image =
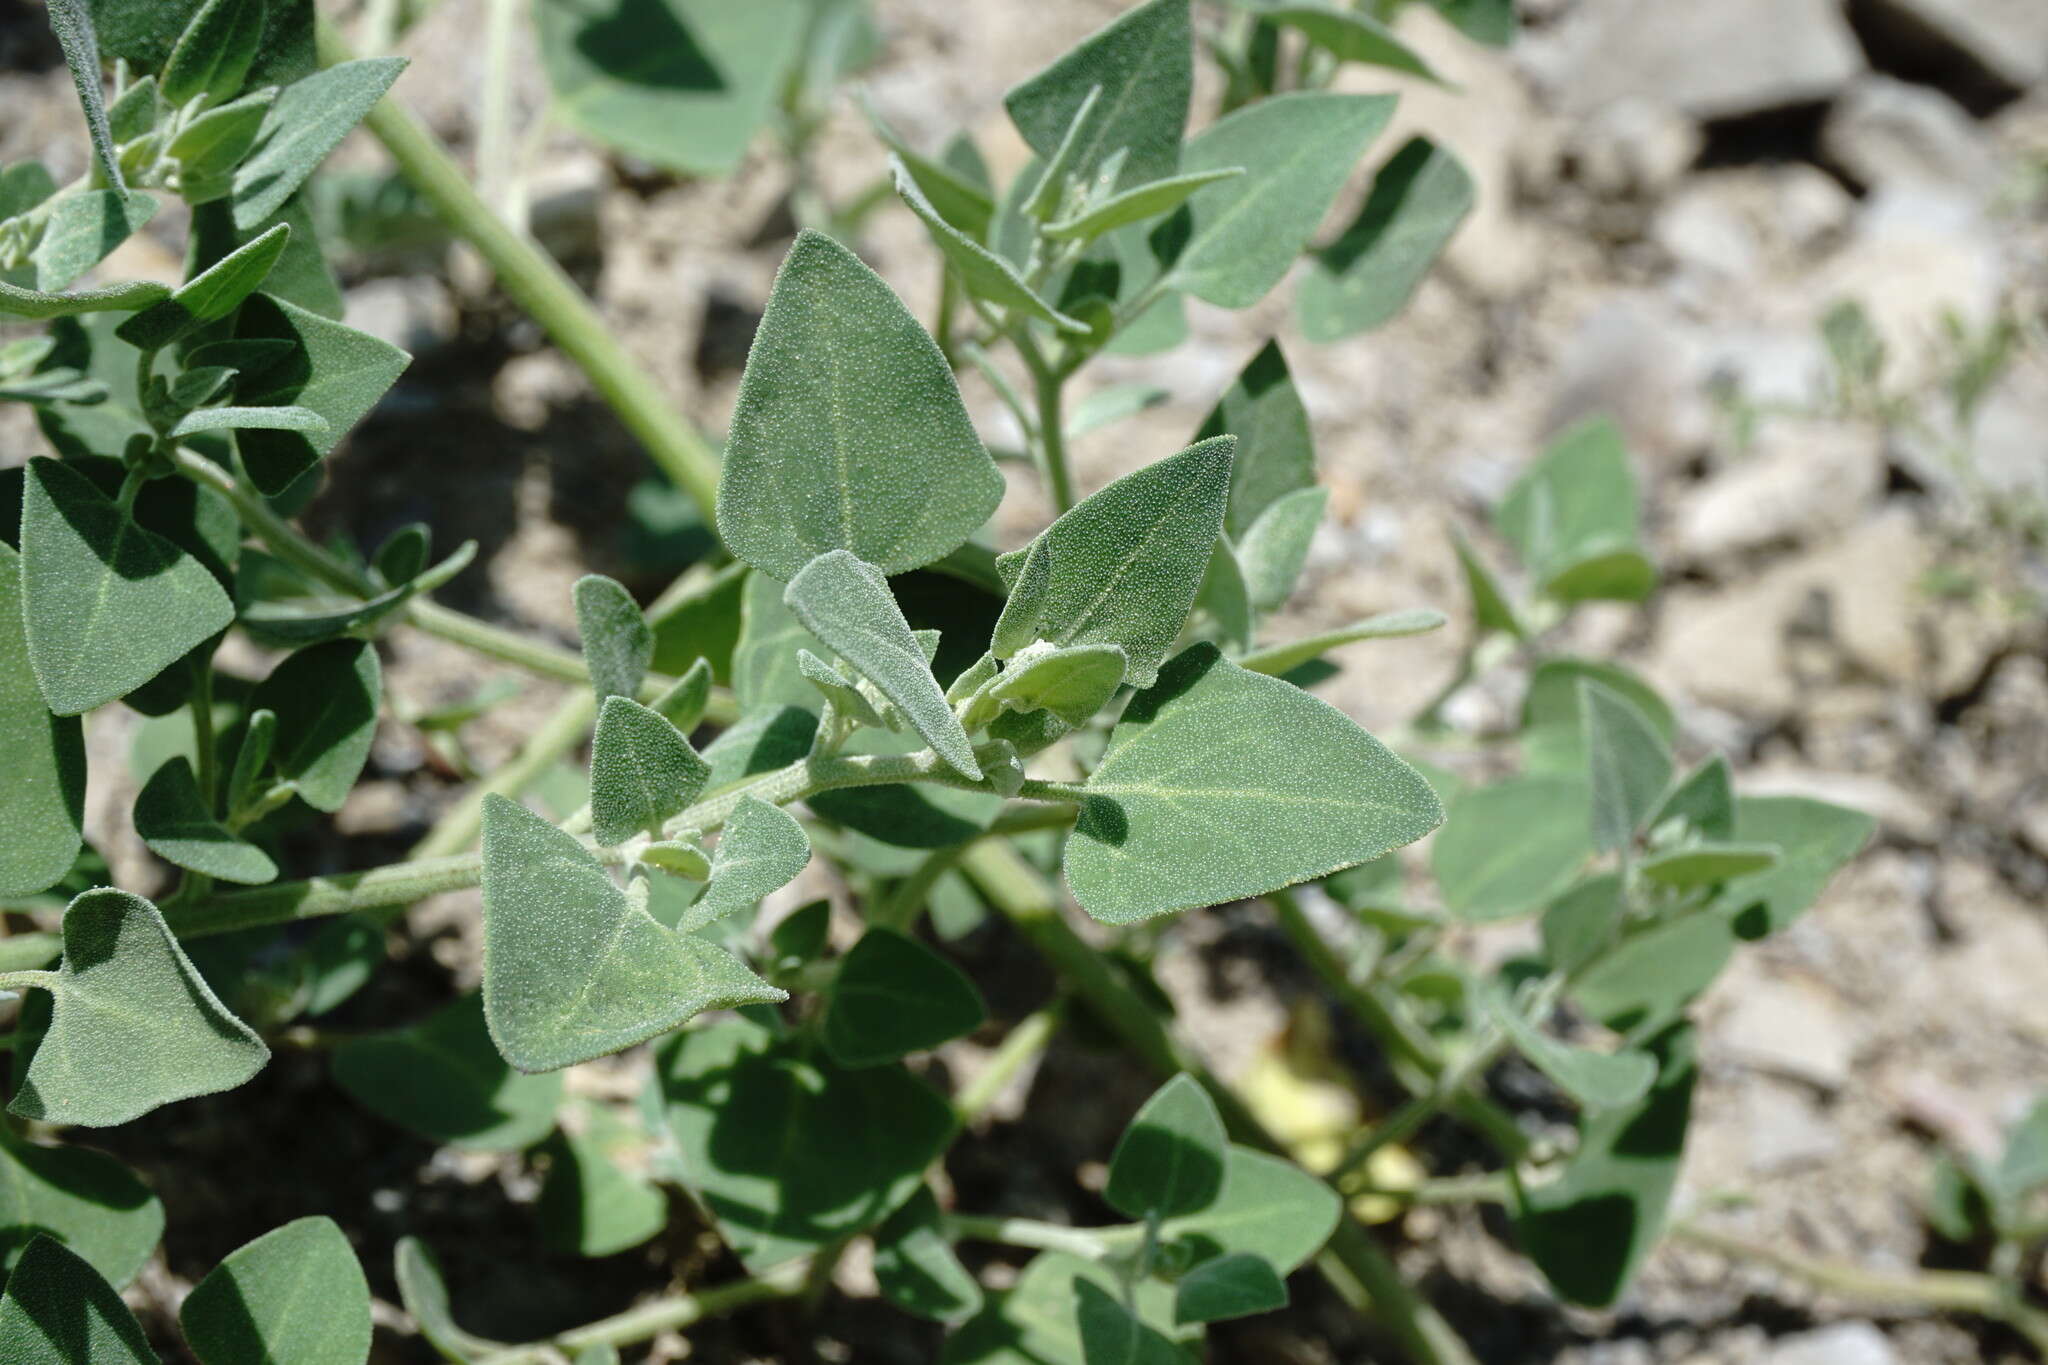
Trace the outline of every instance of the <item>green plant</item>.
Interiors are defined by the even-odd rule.
[[[1302,640],[1269,639],[1324,511],[1306,415],[1277,345],[1257,354],[1186,448],[1078,497],[1068,438],[1143,405],[1124,393],[1069,408],[1070,381],[1103,351],[1170,345],[1183,296],[1248,307],[1301,257],[1392,101],[1315,88],[1335,59],[1417,65],[1384,28],[1348,11],[1269,6],[1231,29],[1255,56],[1298,30],[1301,80],[1233,86],[1232,112],[1187,138],[1195,33],[1187,0],[1149,0],[1010,93],[1007,108],[1039,159],[999,192],[963,153],[925,159],[892,135],[895,191],[929,231],[948,280],[933,337],[845,244],[799,234],[768,303],[722,458],[659,401],[563,276],[493,215],[420,128],[378,97],[398,73],[386,59],[315,67],[311,10],[277,0],[209,0],[165,28],[117,4],[52,6],[96,138],[96,168],[69,188],[20,166],[2,175],[0,310],[54,325],[6,352],[7,397],[30,403],[55,453],[9,474],[21,534],[0,555],[0,720],[13,744],[0,891],[42,928],[0,939],[0,985],[23,993],[4,1160],[18,1236],[0,1310],[0,1352],[76,1363],[148,1358],[117,1295],[161,1233],[161,1209],[116,1162],[30,1135],[113,1123],[248,1080],[276,1044],[330,1049],[333,1081],[381,1119],[459,1149],[535,1154],[546,1243],[597,1256],[647,1241],[685,1190],[748,1274],[517,1346],[465,1333],[429,1249],[401,1241],[394,1278],[423,1337],[454,1361],[588,1360],[754,1302],[819,1294],[849,1241],[871,1238],[881,1293],[905,1312],[951,1324],[948,1362],[1178,1360],[1212,1321],[1278,1308],[1307,1260],[1417,1361],[1471,1357],[1341,1204],[1365,1185],[1373,1154],[1447,1113],[1498,1148],[1522,1247],[1567,1299],[1613,1303],[1662,1230],[1694,1083],[1687,1006],[1742,942],[1791,923],[1869,834],[1865,817],[1818,802],[1737,797],[1719,758],[1678,775],[1670,708],[1619,665],[1551,654],[1555,626],[1584,600],[1640,601],[1655,588],[1625,450],[1603,422],[1566,434],[1524,473],[1495,516],[1526,589],[1514,592],[1460,541],[1477,626],[1456,677],[1392,749],[1312,694],[1341,646],[1439,628],[1441,613],[1400,611]],[[429,203],[481,251],[715,522],[733,562],[690,571],[646,610],[607,578],[577,585],[580,658],[446,609],[429,596],[469,561],[410,526],[373,549],[314,544],[291,524],[333,443],[393,384],[407,358],[340,323],[301,195],[318,160],[365,113]],[[1258,897],[1411,1094],[1318,1176],[1285,1161],[1261,1116],[1199,1067],[1160,1018],[1145,963],[1166,915]],[[347,800],[384,707],[376,636],[406,624],[580,689],[520,754],[449,811],[412,860],[304,880],[282,880],[279,835]],[[1110,1158],[1105,1201],[1129,1222],[1097,1230],[943,1210],[925,1174],[1001,1086],[1080,1011],[1167,1078]],[[237,1250],[186,1301],[185,1343],[204,1362],[363,1360],[370,1326],[361,1268],[334,1225],[307,1218]],[[1315,259],[1300,306],[1332,336],[1397,308],[1470,201],[1444,152],[1410,147],[1384,166],[1358,222]],[[384,921],[427,895],[482,886],[483,988],[410,1025],[337,1037],[315,1025],[373,974]],[[926,909],[944,934],[996,913],[1057,971],[1060,999],[1010,1030],[983,1076],[948,1100],[903,1062],[985,1024],[976,984],[916,930]],[[82,713],[118,699],[141,714],[135,831],[182,878],[161,906],[112,888],[83,837]],[[1059,516],[1006,555],[978,540],[1005,484],[958,396],[954,361],[983,372],[1010,403]],[[64,291],[149,213],[157,190],[195,203],[188,283]],[[1515,775],[1474,786],[1429,760],[1468,743],[1442,720],[1457,690],[1503,666],[1527,672],[1520,723],[1483,741],[1517,757]],[[1536,1143],[1486,1090],[1490,1067],[1521,1054],[1580,1113],[1573,1141]],[[761,928],[753,914],[822,853],[863,914],[858,940],[834,952],[824,902]],[[649,1041],[656,1057],[638,1112],[566,1096],[560,1070]],[[1541,950],[1481,975],[1441,949],[1455,926],[1541,914]],[[987,1295],[952,1251],[965,1238],[1038,1251],[1011,1290]],[[518,799],[592,730],[588,783],[544,817]],[[261,681],[214,664],[229,629],[285,654]],[[1441,826],[1428,860],[1437,895],[1412,891],[1397,851]],[[1066,920],[1053,870],[1118,950],[1097,949]],[[447,736],[492,698],[412,722]],[[105,109],[92,19],[119,62]],[[1308,882],[1348,912],[1322,924]],[[1445,6],[1482,27],[1499,6]]]

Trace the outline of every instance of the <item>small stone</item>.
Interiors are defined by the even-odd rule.
[[[1762,245],[1754,228],[1738,207],[1716,191],[1713,177],[1701,176],[1692,181],[1659,211],[1651,226],[1651,237],[1680,267],[1727,280],[1746,279],[1756,273],[1762,261]]]
[[[1819,986],[1795,979],[1756,976],[1739,990],[1731,990],[1732,1006],[1713,1035],[1727,1051],[1744,1064],[1833,1092],[1848,1081],[1857,1044],[1853,1021],[1847,1010]]]
[[[427,275],[373,278],[346,291],[345,320],[348,326],[373,335],[416,356],[443,346],[456,335],[457,312],[453,296],[438,278]]]
[[[350,837],[391,833],[402,828],[408,821],[409,802],[404,784],[395,781],[375,780],[358,783],[351,791],[335,818],[336,831]]]
[[[1862,1320],[1842,1323],[1782,1338],[1774,1344],[1759,1365],[1898,1365],[1898,1358],[1889,1339],[1873,1324]]]
[[[1705,141],[1698,123],[1668,104],[1651,97],[1629,96],[1599,107],[1571,133],[1564,148],[1576,166],[1576,178],[1588,190],[1601,196],[1655,198],[1675,186],[1689,169]]]
[[[1876,429],[1804,418],[1767,421],[1759,430],[1754,447],[1739,462],[1690,493],[1676,510],[1672,543],[1682,558],[1710,560],[1842,529],[1860,519],[1881,490],[1885,474],[1882,436]]]
[[[567,262],[592,259],[600,253],[602,242],[600,210],[605,192],[611,187],[611,177],[602,159],[586,151],[582,154],[550,156],[531,182],[527,193],[529,233],[556,259]]]
[[[1684,586],[1666,592],[1652,667],[1655,678],[1694,700],[1757,720],[1771,720],[1788,712],[1797,697],[1782,648],[1785,625],[1796,612],[1803,594],[1777,576],[1770,575],[1718,593]]]
[[[1978,194],[1996,187],[2001,171],[1977,125],[1966,110],[1938,90],[1871,73],[1857,80],[1832,107],[1821,133],[1821,149],[1832,162],[1866,187],[1926,183]]]
[[[1790,1087],[1761,1080],[1743,1088],[1743,1120],[1748,1141],[1750,1169],[1759,1174],[1771,1174],[1825,1162],[1840,1150],[1843,1139],[1807,1096]]]
[[[2016,819],[2017,829],[2023,841],[2042,857],[2048,858],[2048,796],[2031,800]]]

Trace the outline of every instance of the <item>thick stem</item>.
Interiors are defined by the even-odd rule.
[[[543,327],[558,347],[578,365],[657,465],[698,504],[709,526],[715,509],[720,460],[716,448],[674,408],[648,371],[619,342],[610,327],[557,263],[526,235],[501,220],[470,185],[460,166],[415,117],[387,96],[371,109],[364,124],[388,150],[403,175],[457,236],[468,242],[489,264],[503,289]],[[354,55],[333,28],[322,20],[316,33],[322,62],[331,66]]]

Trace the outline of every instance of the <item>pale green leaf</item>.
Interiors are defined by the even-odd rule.
[[[915,940],[890,928],[878,926],[870,928],[841,961],[831,988],[820,1035],[825,1048],[842,1067],[861,1068],[895,1061],[910,1053],[928,1050],[981,1026],[987,1010],[975,985],[956,965]]]
[[[50,714],[32,666],[23,614],[23,588],[19,554],[10,546],[0,542],[0,752],[8,756],[9,779],[0,785],[0,827],[8,833],[0,842],[0,896],[32,895],[54,885],[69,871],[81,847],[83,811],[87,775],[82,724],[76,716],[60,717]]]
[[[253,483],[266,494],[277,495],[314,465],[351,428],[368,413],[404,370],[411,357],[389,343],[276,297],[260,293],[245,301],[236,320],[237,340],[281,340],[293,344],[267,363],[255,364],[238,375],[235,400],[243,406],[298,406],[320,415],[327,423],[326,431],[313,436],[290,431],[248,431],[238,438],[238,451]]]
[[[1089,241],[1105,233],[1170,212],[1186,201],[1191,195],[1209,185],[1244,173],[1243,167],[1223,167],[1137,185],[1045,227],[1044,235],[1055,240]]]
[[[1603,1053],[1567,1044],[1543,1032],[1500,993],[1492,993],[1489,1002],[1492,1014],[1518,1052],[1567,1094],[1587,1109],[1612,1109],[1636,1103],[1647,1092],[1657,1075],[1657,1063],[1644,1053],[1630,1051]]]
[[[1177,168],[1192,90],[1193,40],[1189,0],[1147,0],[1088,37],[1039,74],[1013,88],[1004,98],[1005,108],[1027,144],[1043,158],[1052,158],[1074,123],[1076,113],[1094,90],[1101,92],[1078,133],[1069,173],[1088,180],[1117,150],[1126,149],[1120,184],[1135,185],[1171,176]]]
[[[266,0],[207,0],[190,19],[161,71],[161,92],[167,104],[178,108],[203,95],[209,104],[218,104],[238,94],[260,49],[267,14]]]
[[[1184,651],[1126,707],[1105,755],[1085,785],[1085,803],[1065,852],[1066,879],[1084,910],[1105,923],[1126,923],[1170,912],[1256,896],[1374,858],[1421,837],[1443,821],[1443,808],[1425,780],[1342,713],[1290,684],[1238,668],[1207,644]]]
[[[266,113],[254,152],[238,165],[233,176],[233,218],[236,228],[248,231],[277,213],[333,149],[387,91],[407,64],[402,58],[380,57],[348,61],[316,72],[285,86]]]
[[[6,1269],[11,1271],[27,1244],[40,1233],[63,1243],[116,1287],[127,1285],[148,1260],[161,1237],[165,1223],[163,1206],[134,1172],[110,1156],[81,1146],[47,1146],[33,1143],[0,1124],[0,1228],[5,1228]]]
[[[592,573],[579,579],[574,586],[573,595],[584,659],[599,703],[612,696],[635,697],[652,660],[654,645],[653,631],[630,593],[618,581]]]
[[[1289,598],[1304,566],[1316,529],[1320,525],[1328,499],[1327,489],[1309,487],[1284,495],[1267,506],[1235,546],[1253,608],[1262,613],[1278,609]]]
[[[1470,789],[1451,801],[1447,818],[1431,849],[1432,869],[1451,914],[1470,923],[1501,919],[1537,908],[1564,888],[1593,852],[1588,817],[1590,789],[1584,776],[1565,774],[1529,774]]]
[[[25,288],[0,280],[0,316],[39,321],[90,312],[113,311],[126,312],[147,307],[167,297],[171,291],[165,286],[151,281],[126,281],[102,288],[72,293],[47,293]]]
[[[1255,11],[1260,22],[1292,28],[1342,62],[1387,68],[1433,80],[1438,79],[1427,63],[1384,24],[1366,15],[1327,4],[1262,5]]]
[[[191,202],[203,202],[231,191],[229,174],[253,146],[277,91],[266,88],[206,112],[183,128],[170,142],[166,151],[180,163],[180,193]]]
[[[1571,656],[1557,656],[1543,660],[1532,672],[1521,710],[1522,746],[1527,767],[1532,770],[1585,773],[1588,762],[1587,732],[1580,697],[1580,685],[1589,681],[1623,698],[1645,718],[1661,741],[1667,746],[1677,737],[1678,719],[1670,706],[1642,676],[1617,663]]]
[[[1655,575],[1638,548],[1639,514],[1636,484],[1621,434],[1610,420],[1594,417],[1558,437],[1511,488],[1495,514],[1496,524],[1545,592],[1565,600],[1609,597],[1638,601],[1654,586]]]
[[[882,1297],[899,1309],[930,1320],[953,1323],[979,1312],[985,1300],[979,1282],[961,1263],[943,1233],[938,1205],[928,1186],[923,1186],[874,1233],[874,1273]]]
[[[615,884],[607,870],[577,839],[495,792],[485,800],[483,837],[484,1003],[492,1039],[505,1059],[524,1072],[549,1071],[616,1052],[669,1030],[707,1009],[787,999],[716,947],[666,929]]]
[[[115,329],[116,337],[144,351],[161,349],[230,314],[259,287],[283,253],[290,236],[289,226],[280,223],[243,245],[178,288],[172,295],[129,318]]]
[[[779,706],[799,706],[816,713],[819,698],[803,675],[797,660],[801,648],[823,648],[784,602],[784,583],[759,570],[748,570],[743,594],[741,631],[733,653],[732,686],[742,714],[748,716]]]
[[[988,696],[1017,712],[1048,710],[1071,728],[1082,725],[1109,701],[1123,681],[1127,663],[1121,649],[1111,644],[1091,644],[1052,650],[1014,664],[989,685]]]
[[[154,905],[138,896],[105,888],[85,892],[72,901],[63,916],[64,959],[59,968],[34,982],[52,995],[51,1020],[9,1108],[12,1113],[46,1122],[98,1127],[124,1123],[164,1104],[238,1087],[260,1070],[270,1055],[264,1043],[220,1002],[191,964]]]
[[[191,765],[181,754],[160,765],[136,798],[133,820],[135,831],[151,851],[172,864],[229,882],[258,885],[275,879],[279,869],[262,849],[234,834],[215,818],[199,790]]]
[[[290,433],[318,442],[329,436],[329,426],[325,418],[310,409],[297,406],[258,407],[244,406],[226,406],[198,409],[184,415],[172,427],[168,435],[174,438],[182,438],[201,433],[219,431],[277,432]]]
[[[1736,806],[1732,786],[1732,776],[1726,757],[1716,753],[1675,785],[1671,793],[1650,823],[1653,830],[1677,820],[1693,833],[1710,842],[1725,842],[1734,839]]]
[[[1452,532],[1453,543],[1473,606],[1475,623],[1479,630],[1504,632],[1519,638],[1526,638],[1528,631],[1509,593],[1463,533],[1454,528]]]
[[[72,193],[54,202],[40,240],[30,255],[35,267],[35,289],[44,293],[62,290],[138,231],[152,218],[159,204],[147,194],[102,189]]]
[[[381,670],[374,647],[363,640],[336,640],[297,651],[281,662],[251,695],[251,708],[273,711],[277,719],[277,738],[270,757],[279,776],[293,784],[301,800],[319,810],[332,812],[341,808],[369,756],[381,695]]]
[[[493,1046],[478,995],[473,993],[447,1005],[419,1024],[392,1032],[349,1039],[335,1048],[332,1061],[333,1080],[359,1103],[389,1121],[434,1142],[468,1150],[519,1151],[543,1139],[553,1128],[564,1088],[560,1075],[523,1075],[511,1069]]]
[[[1714,911],[1682,915],[1638,928],[1586,967],[1571,985],[1572,1001],[1606,1026],[1639,1038],[1680,1018],[1687,1004],[1711,983],[1732,958],[1738,942],[1734,914]]]
[[[360,1264],[345,1234],[330,1217],[314,1216],[291,1221],[238,1248],[196,1285],[180,1307],[179,1319],[186,1341],[203,1365],[249,1365],[253,1362],[290,1362],[294,1365],[364,1365],[370,1354],[372,1327],[369,1289]]]
[[[1133,382],[1109,385],[1090,394],[1073,407],[1066,422],[1065,435],[1071,440],[1163,404],[1172,397],[1171,391],[1157,385]]]
[[[847,677],[806,649],[799,649],[797,656],[798,671],[832,706],[837,714],[861,727],[883,727],[885,722],[868,698],[859,691],[856,680]]]
[[[87,1261],[46,1235],[37,1235],[30,1242],[0,1296],[0,1352],[11,1365],[155,1365],[158,1360],[131,1311],[112,1288]]]
[[[712,856],[709,883],[702,898],[691,907],[682,923],[683,932],[692,932],[731,915],[752,909],[761,899],[793,880],[809,862],[810,845],[801,825],[789,812],[750,796],[742,798],[727,821]]]
[[[1814,903],[1833,876],[1863,848],[1876,828],[1876,821],[1866,813],[1814,799],[1795,796],[1743,796],[1736,801],[1733,838],[1738,843],[1775,845],[1780,851],[1779,861],[1772,868],[1740,876],[1724,886],[1716,899],[1729,913],[1744,916],[1744,927],[1762,933],[1782,931]]]
[[[636,1148],[644,1152],[647,1140],[632,1126],[592,1105],[584,1110],[589,1124],[582,1132],[559,1131],[540,1149],[547,1160],[546,1178],[534,1207],[543,1240],[554,1250],[584,1257],[609,1257],[650,1240],[667,1224],[668,1200],[664,1192],[641,1174],[622,1163],[636,1160]]]
[[[1191,1214],[1209,1207],[1222,1191],[1228,1138],[1214,1100],[1194,1077],[1183,1072],[1171,1079],[1148,1099],[1123,1132],[1110,1162],[1104,1198],[1114,1208],[1133,1220]]]
[[[22,513],[21,579],[29,656],[46,702],[58,715],[74,715],[132,692],[231,621],[234,609],[217,581],[202,563],[162,537],[142,528],[73,467],[40,457],[29,463]]]
[[[785,581],[820,553],[843,548],[891,575],[927,564],[957,548],[984,523],[1002,497],[1004,481],[971,426],[944,356],[884,282],[844,248],[819,233],[801,233],[783,264],[749,356],[728,438],[717,509],[719,531],[736,556]]]
[[[1610,851],[1628,847],[1669,786],[1674,766],[1668,746],[1643,711],[1619,693],[1586,679],[1577,685],[1590,767],[1592,837],[1595,850]]]
[[[1204,421],[1196,436],[1197,441],[1230,433],[1238,440],[1224,527],[1233,540],[1241,540],[1265,510],[1286,495],[1316,486],[1314,445],[1307,413],[1278,342],[1268,341],[1249,362]]]
[[[813,635],[876,686],[948,765],[973,781],[982,777],[967,735],[945,698],[881,571],[844,550],[833,550],[810,561],[789,582],[784,601]]]
[[[1239,663],[1246,670],[1274,676],[1281,676],[1337,647],[1364,640],[1403,638],[1440,629],[1448,621],[1442,612],[1426,608],[1414,608],[1380,614],[1338,629],[1270,646],[1245,656]]]
[[[1553,971],[1575,974],[1610,944],[1626,915],[1620,874],[1605,872],[1575,885],[1544,908],[1540,926],[1544,959]]]
[[[1271,1312],[1286,1306],[1288,1299],[1285,1284],[1267,1261],[1252,1253],[1234,1252],[1203,1262],[1181,1278],[1176,1286],[1175,1318],[1178,1323],[1212,1322]]]
[[[640,853],[640,861],[675,876],[698,882],[708,882],[710,875],[710,858],[700,847],[686,841],[665,841],[649,843]]]
[[[1356,218],[1334,242],[1316,253],[1297,293],[1298,309],[1303,333],[1313,341],[1328,342],[1384,325],[1400,312],[1471,210],[1476,196],[1474,179],[1451,153],[1418,136],[1410,140],[1377,172],[1371,192]]]
[[[1778,849],[1770,845],[1747,845],[1710,843],[1682,847],[1645,856],[1640,865],[1641,874],[1652,882],[1682,888],[1712,885],[1740,876],[1767,870],[1778,862]]]
[[[701,722],[709,706],[713,682],[712,670],[708,660],[700,657],[667,689],[651,703],[651,707],[687,735]]]
[[[1196,598],[1196,605],[1212,618],[1223,643],[1234,651],[1248,648],[1255,632],[1255,617],[1249,589],[1242,564],[1227,537],[1218,536]]]
[[[1067,332],[1086,333],[1087,325],[1058,311],[1030,289],[1012,265],[949,223],[925,196],[921,186],[900,159],[892,158],[891,166],[897,193],[919,218],[969,295],[1012,313],[1035,319]]]
[[[1175,1247],[1193,1260],[1237,1252],[1258,1255],[1283,1275],[1291,1273],[1321,1249],[1335,1228],[1342,1209],[1341,1199],[1324,1182],[1285,1160],[1233,1143],[1226,1152],[1222,1192],[1212,1203],[1198,1212],[1168,1219],[1161,1229],[1161,1244]]]
[[[678,729],[658,713],[624,696],[606,696],[595,728],[590,771],[590,805],[593,835],[601,846],[615,846],[639,834],[657,830],[664,821],[684,810],[703,788],[711,768]]]
[[[947,223],[974,242],[985,242],[995,205],[983,182],[978,183],[945,163],[917,153],[884,119],[864,91],[858,101],[880,141],[889,149],[930,206]]]
[[[1206,440],[1115,481],[1068,510],[1026,548],[999,561],[1012,579],[1010,596],[995,630],[993,649],[999,658],[1009,658],[1038,640],[1061,646],[1102,643],[1117,645],[1128,658],[1130,684],[1148,687],[1188,618],[1221,528],[1235,442],[1222,437]]]
[[[117,151],[109,123],[102,84],[101,56],[90,4],[85,0],[50,0],[46,7],[49,23],[59,42],[85,117],[99,175],[117,192],[126,189],[119,168]]]

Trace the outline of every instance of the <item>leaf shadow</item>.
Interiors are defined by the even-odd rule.
[[[728,89],[727,81],[695,37],[663,0],[620,0],[613,12],[584,25],[574,41],[579,52],[611,79],[627,84],[674,90],[710,93]]]

